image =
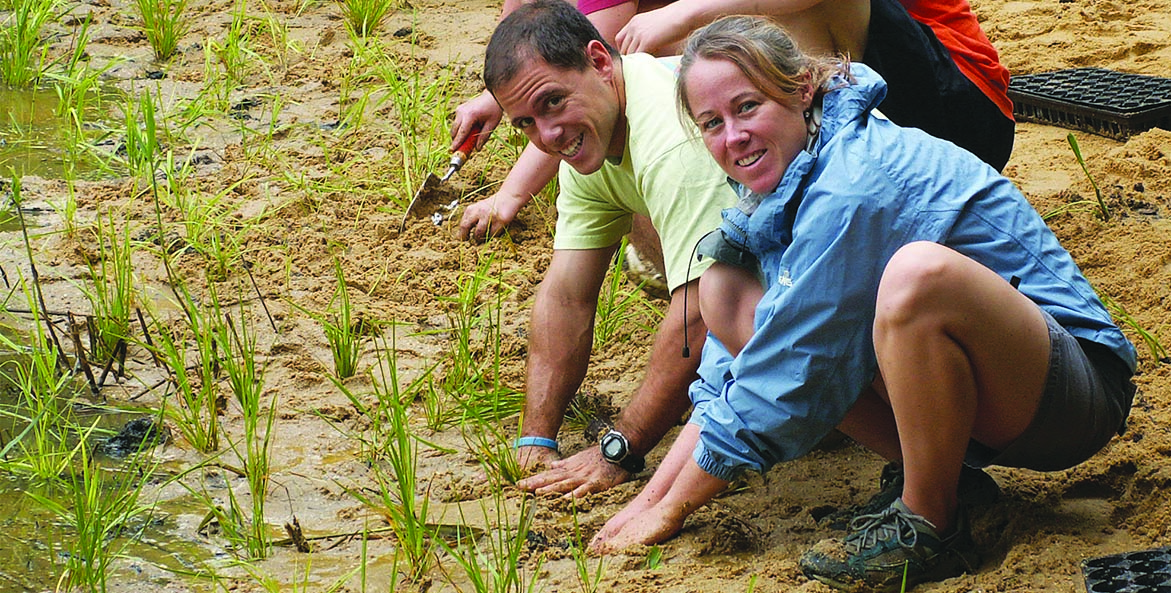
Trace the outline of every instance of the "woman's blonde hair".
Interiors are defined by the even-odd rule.
[[[681,113],[689,119],[693,117],[686,93],[686,74],[698,59],[722,59],[734,63],[755,87],[771,99],[783,104],[791,102],[801,87],[810,83],[817,97],[827,91],[826,84],[836,73],[848,77],[848,62],[838,58],[815,58],[804,54],[785,30],[779,25],[765,17],[753,16],[725,16],[692,33],[686,40],[676,84],[677,98]]]

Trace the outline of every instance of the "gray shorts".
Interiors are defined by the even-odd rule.
[[[1052,316],[1041,310],[1049,329],[1051,348],[1045,391],[1034,419],[1024,433],[1002,451],[997,451],[975,441],[970,442],[965,462],[976,467],[995,465],[1024,468],[1041,471],[1055,471],[1072,467],[1086,460],[1106,445],[1114,435],[1123,433],[1136,389],[1131,380],[1133,374],[1126,363],[1105,346],[1076,338],[1057,323]]]

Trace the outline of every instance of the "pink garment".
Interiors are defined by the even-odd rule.
[[[578,10],[586,15],[608,8],[636,0],[578,0],[577,5]]]

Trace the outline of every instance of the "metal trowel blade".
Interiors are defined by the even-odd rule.
[[[437,198],[442,197],[438,190],[442,183],[441,179],[433,173],[429,173],[423,184],[416,193],[405,211],[400,228],[400,232],[404,230],[408,219],[413,216],[420,217],[429,216],[436,208],[428,207],[433,205]]]

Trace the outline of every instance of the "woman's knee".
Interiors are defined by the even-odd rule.
[[[763,293],[763,288],[753,273],[746,269],[720,262],[716,262],[702,274],[699,284],[699,301],[701,314],[709,330],[732,351],[738,350],[752,333],[755,308]]]
[[[965,257],[947,247],[931,242],[918,242],[905,245],[895,253],[886,265],[879,284],[876,313],[879,320],[894,321],[904,320],[909,316],[923,315],[937,306],[945,305],[948,291],[955,289],[954,272],[959,262],[956,258]]]

